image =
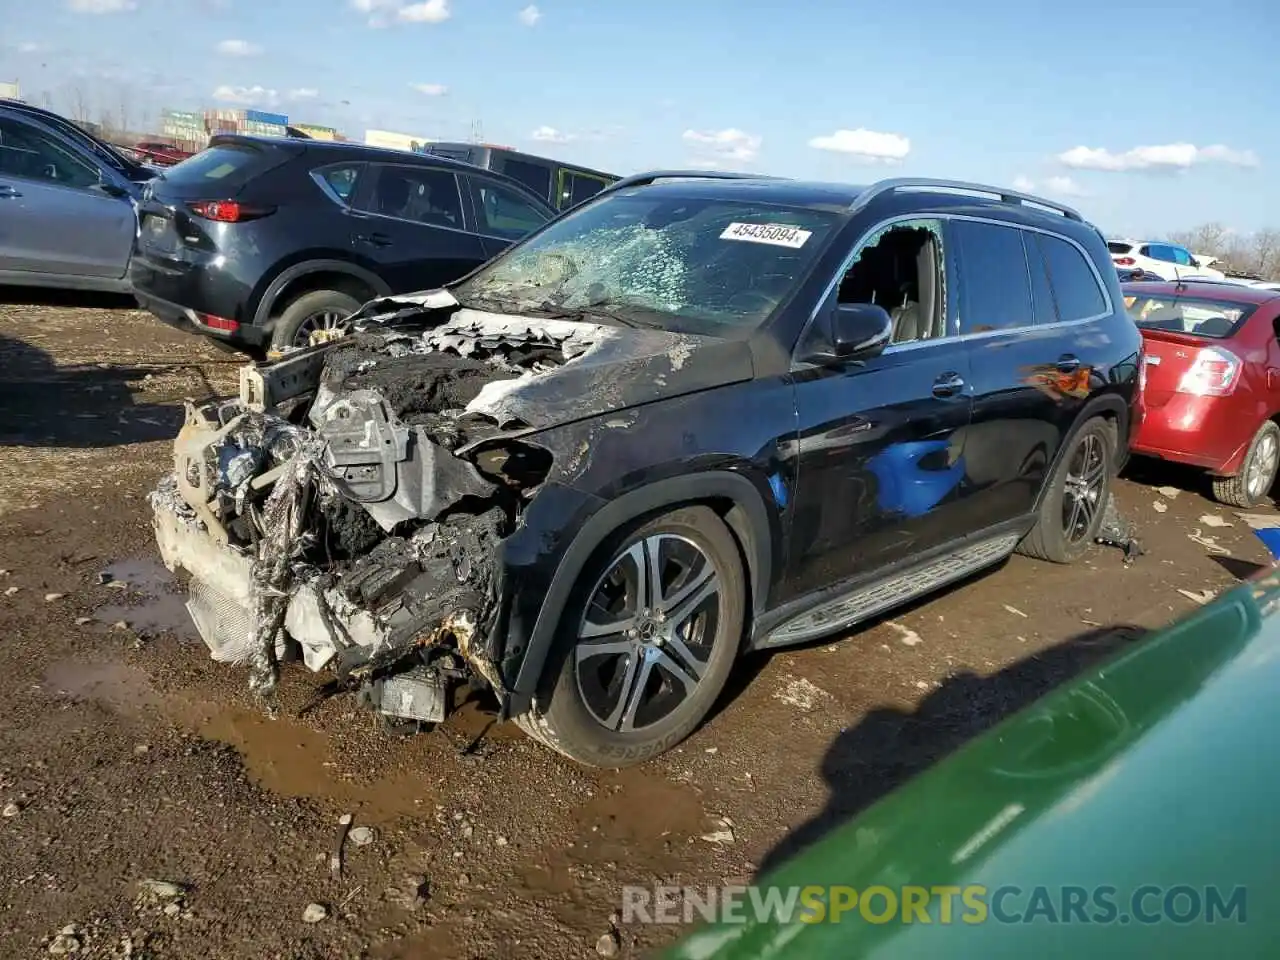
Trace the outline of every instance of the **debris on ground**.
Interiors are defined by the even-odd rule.
[[[718,828],[706,834],[701,835],[700,840],[719,845],[727,845],[735,843],[735,838],[732,821],[726,817],[715,818]]]
[[[64,956],[79,953],[86,944],[79,926],[73,923],[64,926],[48,945],[48,953],[57,956]]]
[[[1136,535],[1136,525],[1123,517],[1119,510],[1114,493],[1109,493],[1104,509],[1103,516],[1095,541],[1101,545],[1117,547],[1124,551],[1124,563],[1127,567],[1138,557],[1143,555],[1144,551]]]
[[[1201,528],[1195,528],[1192,532],[1187,535],[1190,540],[1202,546],[1211,553],[1224,556],[1231,556],[1231,551],[1217,542],[1217,537],[1207,536],[1203,535]]]
[[[1027,618],[1028,616],[1026,613],[1008,604],[1004,604],[1003,607],[1006,611],[1020,617]]]
[[[617,930],[612,928],[609,931],[599,937],[595,946],[596,951],[600,956],[610,958],[618,955],[620,948],[620,939]]]
[[[45,594],[44,598],[45,602],[53,602],[61,599],[65,597],[65,593],[54,592]]]
[[[1187,598],[1200,605],[1205,605],[1216,596],[1216,592],[1210,589],[1205,589],[1201,591],[1197,592],[1179,588],[1177,592]]]
[[[806,678],[787,675],[784,679],[783,686],[773,694],[773,698],[782,702],[806,711],[812,710],[817,703],[830,698],[830,694],[817,686]]]
[[[329,859],[330,872],[335,876],[340,876],[343,868],[343,859],[344,845],[354,819],[352,814],[346,813],[339,817],[339,827]]]
[[[372,844],[376,838],[375,832],[372,828],[365,826],[361,826],[355,828],[350,831],[349,837],[352,843],[358,847],[363,847]]]
[[[5,589],[5,596],[12,596],[19,592],[19,587],[15,586],[11,586]]]
[[[0,810],[0,814],[3,818],[10,819],[19,816],[22,811],[21,806],[15,802],[9,802]]]
[[[1199,522],[1208,527],[1215,528],[1230,527],[1233,525],[1220,515],[1212,514],[1206,514],[1199,517]]]
[[[312,924],[320,923],[329,917],[329,909],[324,905],[316,902],[312,902],[307,905],[303,912],[302,919],[303,923]]]
[[[82,626],[87,625],[93,622],[93,618],[89,617],[77,617],[74,623],[78,626]]]
[[[1181,492],[1178,488],[1167,486],[1156,488],[1156,493],[1166,499],[1172,500],[1176,499]]]
[[[181,885],[173,882],[151,879],[144,879],[137,884],[141,891],[151,895],[158,899],[167,900],[182,898],[185,894],[185,888]]]
[[[1152,502],[1153,509],[1158,513],[1164,514],[1168,509],[1168,505],[1160,499]]]
[[[915,631],[905,626],[894,621],[886,621],[885,625],[893,629],[900,635],[900,639],[903,644],[909,646],[914,646],[920,644],[922,640],[921,636]]]

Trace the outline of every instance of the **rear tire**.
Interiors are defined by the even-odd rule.
[[[638,764],[674,747],[698,727],[720,694],[740,650],[747,596],[741,553],[730,530],[711,509],[694,505],[663,514],[610,540],[584,568],[560,623],[559,634],[532,708],[515,719],[523,732],[584,766],[617,768]],[[638,583],[643,568],[645,585]]]
[[[1070,441],[1070,446],[1060,458],[1042,502],[1035,525],[1018,546],[1017,552],[1030,557],[1056,563],[1072,563],[1088,551],[1099,531],[1111,492],[1117,433],[1112,424],[1101,418],[1093,418],[1086,422]]]
[[[1275,482],[1280,459],[1280,428],[1273,421],[1265,421],[1253,438],[1238,473],[1235,477],[1213,479],[1213,493],[1216,500],[1225,505],[1248,509],[1255,506],[1266,498]]]
[[[362,303],[344,291],[324,289],[307,292],[293,300],[280,315],[272,331],[271,346],[274,351],[307,346],[310,334],[313,330],[342,328],[351,329],[346,319],[360,309]]]

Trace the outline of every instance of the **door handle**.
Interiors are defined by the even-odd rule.
[[[363,243],[379,247],[383,247],[391,245],[392,239],[387,235],[380,233],[373,233],[366,235],[355,235],[354,240],[358,243]]]
[[[965,382],[959,374],[953,372],[949,372],[938,376],[933,385],[932,392],[935,397],[951,397],[961,392],[965,386]]]
[[[15,188],[8,185],[0,184],[0,199],[15,198],[19,198],[23,195]]]
[[[1077,356],[1069,354],[1064,354],[1056,361],[1056,367],[1059,372],[1066,373],[1070,373],[1079,369],[1081,362]]]

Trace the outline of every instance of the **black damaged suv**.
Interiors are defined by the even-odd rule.
[[[998,188],[944,181],[891,180],[860,187],[698,173],[656,173],[621,181],[453,285],[365,305],[348,337],[245,371],[239,400],[189,411],[174,472],[153,495],[158,542],[167,564],[191,573],[193,614],[215,659],[249,664],[252,686],[267,694],[289,650],[390,718],[438,722],[460,682],[482,685],[528,733],[581,763],[623,767],[681,742],[707,714],[740,653],[832,635],[1020,552],[1045,560],[1070,563],[1091,547],[1138,412],[1140,336],[1127,316],[1103,236],[1070,208]]]

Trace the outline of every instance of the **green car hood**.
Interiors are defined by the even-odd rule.
[[[1280,875],[1280,753],[1272,738],[1280,725],[1280,574],[1271,569],[1059,688],[978,738],[760,880],[756,890],[816,887],[829,904],[831,886],[862,892],[879,885],[900,896],[904,887],[983,887],[984,919],[955,895],[950,922],[942,922],[940,898],[929,900],[930,920],[887,913],[883,893],[872,900],[871,921],[851,908],[836,922],[802,922],[799,908],[786,920],[762,918],[749,907],[738,912],[747,922],[718,921],[693,931],[664,954],[670,960],[736,960],[990,958],[1187,958],[1276,956],[1280,951],[1280,922],[1272,880]],[[1207,897],[1226,907],[1213,924],[1206,921]],[[1070,897],[1087,897],[1083,911],[1064,907]],[[1189,922],[1176,922],[1193,912],[1192,895],[1200,897],[1200,913]],[[991,899],[1000,888],[1006,890],[996,918]]]

